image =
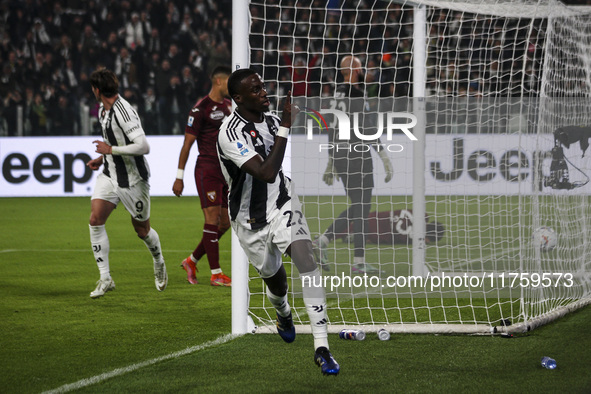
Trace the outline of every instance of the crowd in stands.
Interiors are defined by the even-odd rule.
[[[19,108],[23,110],[24,135],[70,135],[81,134],[80,103],[91,107],[91,116],[96,116],[97,104],[92,94],[88,80],[90,73],[100,66],[112,69],[120,79],[120,93],[137,108],[147,134],[164,134],[183,133],[187,113],[197,99],[206,95],[210,88],[209,73],[217,65],[231,65],[231,0],[64,0],[60,1],[40,0],[3,0],[0,4],[0,55],[1,59],[0,82],[0,135],[15,135],[18,126]]]
[[[103,66],[112,69],[120,79],[120,93],[137,108],[147,134],[183,134],[187,111],[210,90],[210,70],[219,65],[231,66],[231,22],[232,0],[0,0],[0,135],[15,135],[20,118],[24,135],[81,135],[80,104],[90,107],[90,116],[96,118],[97,105],[88,83],[88,77],[93,70]],[[251,64],[266,80],[271,94],[281,96],[291,89],[294,96],[331,96],[339,81],[338,64],[342,55],[353,53],[361,57],[366,74],[365,85],[366,94],[371,97],[404,97],[412,94],[412,72],[413,24],[411,7],[372,0],[294,0],[274,1],[252,0],[250,5],[251,19]],[[433,11],[428,16],[429,25],[427,55],[427,94],[440,97],[502,95],[507,96],[536,95],[539,90],[544,23],[540,21],[531,26],[528,20],[508,22],[505,18],[482,17],[459,12]]]
[[[413,47],[413,8],[394,3],[362,1],[351,5],[346,11],[340,8],[318,8],[311,11],[305,7],[288,7],[281,9],[262,0],[253,0],[251,33],[252,63],[264,65],[264,79],[270,81],[277,80],[282,91],[292,88],[294,96],[330,96],[339,82],[338,64],[342,57],[352,53],[360,58],[365,72],[365,92],[368,97],[404,97],[412,95]],[[449,96],[488,95],[519,96],[523,94],[536,94],[538,90],[543,40],[544,21],[525,18],[510,19],[434,8],[427,15],[428,26],[426,56],[427,96]]]

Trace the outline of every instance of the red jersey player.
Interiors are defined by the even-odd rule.
[[[212,87],[208,95],[197,102],[190,111],[185,131],[185,139],[180,153],[177,176],[173,186],[173,193],[180,197],[184,187],[183,179],[184,171],[191,147],[196,140],[199,154],[195,168],[195,181],[205,219],[202,239],[196,249],[182,262],[182,266],[187,272],[187,280],[192,284],[197,284],[196,273],[197,269],[196,264],[206,253],[212,274],[210,282],[212,286],[231,286],[231,279],[223,273],[219,263],[219,247],[218,240],[230,227],[228,212],[228,186],[221,172],[216,146],[219,130],[223,120],[231,113],[231,101],[227,98],[228,94],[227,82],[231,72],[230,68],[221,66],[215,68],[211,75]]]
[[[366,236],[366,242],[373,243],[378,243],[383,245],[394,244],[408,244],[412,243],[413,227],[413,215],[412,210],[402,209],[391,211],[370,212],[368,216],[368,230]],[[441,240],[445,232],[445,227],[440,222],[429,222],[429,216],[425,215],[426,229],[425,239],[427,243],[431,243]],[[335,238],[345,238],[353,234],[353,226],[349,225],[348,233],[343,233],[335,234]]]

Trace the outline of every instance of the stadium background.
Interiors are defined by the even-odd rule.
[[[209,91],[209,73],[217,65],[229,65],[231,61],[231,0],[209,0],[83,1],[5,0],[0,3],[0,56],[2,64],[0,72],[0,136],[61,136],[99,133],[99,129],[95,122],[97,104],[90,90],[87,78],[96,67],[104,66],[114,70],[121,81],[121,94],[137,108],[147,134],[183,134],[186,114],[189,108]],[[398,50],[376,65],[370,76],[374,82],[368,85],[368,94],[385,95],[392,93],[391,89],[379,89],[383,85],[395,81],[397,96],[408,93],[409,60],[404,50]],[[264,60],[281,67],[285,75],[278,88],[291,80],[282,55]],[[373,1],[363,0],[357,5],[360,9],[369,8]],[[591,4],[591,1],[567,0],[566,4]],[[327,2],[336,7],[350,0]],[[393,24],[405,25],[394,16]],[[274,30],[269,29],[261,34],[272,35]],[[255,63],[262,54],[253,53]],[[318,85],[311,85],[310,89],[320,89]],[[304,6],[312,1],[297,3]],[[499,83],[510,84],[509,79]],[[260,23],[255,22],[253,32]]]
[[[122,280],[117,296],[89,305],[88,291],[92,286],[96,268],[92,263],[85,229],[88,212],[88,199],[6,199],[1,200],[2,254],[0,328],[4,332],[0,381],[6,392],[38,392],[140,362],[215,339],[229,331],[229,295],[211,291],[208,286],[188,287],[180,270],[172,274],[170,291],[158,298],[145,265],[133,257],[146,253],[130,233],[128,218],[123,211],[113,217],[114,249],[120,252],[117,271]],[[220,58],[229,63],[231,22],[229,1],[75,1],[49,2],[31,0],[0,2],[0,22],[3,26],[1,95],[2,101],[2,136],[35,135],[54,136],[83,134],[80,104],[96,108],[86,78],[98,64],[115,65],[126,47],[132,58],[120,60],[125,79],[133,81],[122,93],[137,105],[148,134],[179,134],[186,115],[179,109],[176,117],[159,110],[173,107],[149,75],[163,72],[162,63],[173,43],[183,46],[178,64],[171,70],[179,75],[183,87],[195,87],[195,93],[182,89],[189,104],[208,91],[207,72]],[[167,391],[171,392],[236,391],[309,391],[321,389],[339,391],[487,391],[500,388],[508,391],[559,390],[588,391],[591,384],[587,371],[589,308],[515,341],[495,338],[402,335],[385,344],[373,339],[358,343],[334,340],[330,343],[347,373],[327,385],[311,361],[310,338],[305,336],[286,353],[279,353],[280,338],[250,335],[191,355],[152,366],[88,388],[88,392]],[[167,258],[174,262],[185,257],[194,240],[186,231],[201,225],[195,200],[159,198],[155,202],[155,216],[166,239]],[[124,30],[134,11],[148,11],[150,23],[161,26],[161,48],[152,53],[139,45],[127,45]],[[36,112],[26,98],[38,92],[45,108],[45,126],[34,129]],[[552,376],[539,366],[540,355],[551,354],[559,361],[559,369]],[[51,44],[26,39],[43,24]],[[179,26],[187,10],[193,20],[195,38]],[[182,77],[183,64],[189,67],[193,83]],[[83,39],[86,20],[90,26],[91,40]],[[111,10],[116,22],[109,22],[104,10]],[[110,32],[111,41],[101,39],[101,32]],[[54,31],[48,21],[62,20]],[[43,58],[29,51],[37,46]],[[39,223],[52,223],[51,231]],[[62,52],[73,59],[59,59]],[[176,162],[176,150],[168,152]],[[192,51],[200,51],[196,58],[191,58]],[[163,87],[171,79],[160,79]],[[151,87],[155,97],[147,95]]]

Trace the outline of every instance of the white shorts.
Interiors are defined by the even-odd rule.
[[[251,230],[241,226],[233,221],[232,226],[251,264],[255,267],[261,278],[269,278],[276,274],[282,264],[282,256],[294,241],[303,240],[311,240],[310,233],[306,220],[301,210],[301,206],[297,197],[293,197],[280,209],[280,213],[266,226],[258,230]]]
[[[91,200],[96,199],[100,199],[108,201],[116,205],[121,202],[134,219],[141,221],[147,221],[150,217],[150,206],[149,183],[145,181],[141,181],[128,188],[121,188],[113,181],[103,173],[98,175],[93,194]]]

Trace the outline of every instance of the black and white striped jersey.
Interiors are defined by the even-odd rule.
[[[270,152],[279,126],[280,121],[278,117],[269,113],[264,114],[264,120],[260,123],[254,123],[246,120],[235,111],[222,124],[218,137],[218,152],[223,174],[229,186],[229,209],[231,219],[244,227],[254,230],[264,227],[279,213],[279,209],[291,198],[290,179],[280,170],[274,182],[268,183],[253,177],[241,169],[242,165],[255,156],[260,155],[264,161]]]
[[[104,141],[109,145],[114,146],[124,146],[130,144],[132,140],[144,134],[140,119],[137,113],[130,103],[120,96],[114,103],[110,110],[106,110],[101,102],[99,110],[99,119],[102,129]],[[141,180],[148,181],[150,175],[148,163],[144,156],[118,155],[105,154],[103,162],[104,168],[103,173],[113,180],[117,182],[118,186],[126,188],[132,186]]]

